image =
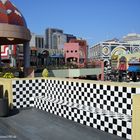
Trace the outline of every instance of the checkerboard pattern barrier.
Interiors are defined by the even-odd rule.
[[[42,79],[38,80],[14,80],[12,84],[13,84],[13,103],[14,107],[19,108],[34,106],[35,107],[54,114],[61,116],[79,123],[99,129],[128,139],[131,139],[132,107],[132,95],[140,92],[140,88],[124,87],[112,85],[108,85],[97,83],[79,82],[66,80],[46,79]]]
[[[135,94],[138,90],[139,89],[128,87],[122,87],[106,85],[89,83],[82,83],[76,82],[51,80],[47,80],[46,91],[45,96],[50,96],[50,97],[62,100],[67,100],[73,103],[76,103],[85,105],[106,110],[110,110],[111,111],[120,113],[125,114],[131,115],[132,114],[131,103],[132,94]]]
[[[109,111],[101,109],[99,109],[87,106],[82,106],[78,104],[72,104],[71,102],[67,102],[67,103],[61,100],[56,99],[52,98],[45,98],[44,96],[40,96],[35,98],[35,107],[42,110],[55,114],[68,119],[85,125],[99,129],[106,132],[110,133],[126,138],[131,139],[131,116],[129,115],[122,114]]]
[[[33,107],[34,103],[34,97],[39,96],[40,96],[45,93],[46,83],[44,79],[35,79],[33,80],[12,80],[12,84],[13,100],[13,107],[16,108],[20,108]]]

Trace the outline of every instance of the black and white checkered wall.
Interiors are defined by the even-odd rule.
[[[104,110],[95,108],[87,108],[87,105],[85,109],[77,104],[72,105],[69,101],[69,103],[63,102],[49,98],[40,97],[36,97],[35,100],[35,107],[42,110],[55,114],[68,119],[88,126],[93,127],[100,130],[113,134],[117,135],[124,138],[131,139],[131,116],[123,114],[119,114],[114,112]]]
[[[46,86],[46,82],[45,79],[40,79],[28,80],[24,80],[20,79],[22,80],[12,80],[12,84],[13,100],[13,107],[16,108],[20,108],[33,107],[34,105],[34,97],[39,96],[40,96],[46,92],[45,90]]]
[[[66,80],[45,79],[47,80],[42,79],[34,80],[14,80],[12,84],[13,84],[13,103],[14,107],[19,108],[34,106],[38,108],[46,111],[66,118],[86,125],[108,132],[131,140],[131,119],[132,113],[132,95],[140,92],[140,88],[126,87],[117,86],[111,85],[106,85],[94,83],[88,83],[80,81],[80,82]]]
[[[136,88],[128,87],[121,87],[110,85],[97,84],[89,83],[75,82],[67,81],[51,80],[47,80],[46,83],[46,91],[45,96],[51,96],[51,97],[60,99],[75,103],[81,104],[102,109],[129,115],[131,115],[132,109],[132,101],[131,103],[132,98],[132,94],[136,94],[136,93],[140,92],[140,90]]]

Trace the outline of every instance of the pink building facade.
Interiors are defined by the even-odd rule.
[[[87,44],[85,40],[81,40],[73,39],[68,43],[66,43],[64,44],[64,48],[65,62],[67,63],[71,63],[75,64],[79,67],[85,67],[85,66],[87,63],[87,56],[88,48]]]

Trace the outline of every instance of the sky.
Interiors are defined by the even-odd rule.
[[[41,35],[45,35],[45,28],[57,28],[62,29],[65,33],[72,34],[80,38],[86,39],[90,47],[95,44],[109,39],[116,38],[121,39],[125,35],[129,33],[140,33],[140,0],[10,0],[20,10],[24,17],[27,23],[27,25],[31,32]]]

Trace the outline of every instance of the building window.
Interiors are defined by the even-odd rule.
[[[75,53],[77,53],[77,50],[75,50]]]
[[[73,50],[71,50],[71,53],[73,53]]]
[[[68,53],[69,53],[68,49],[67,52]]]
[[[134,44],[133,46],[140,46],[135,44]]]

